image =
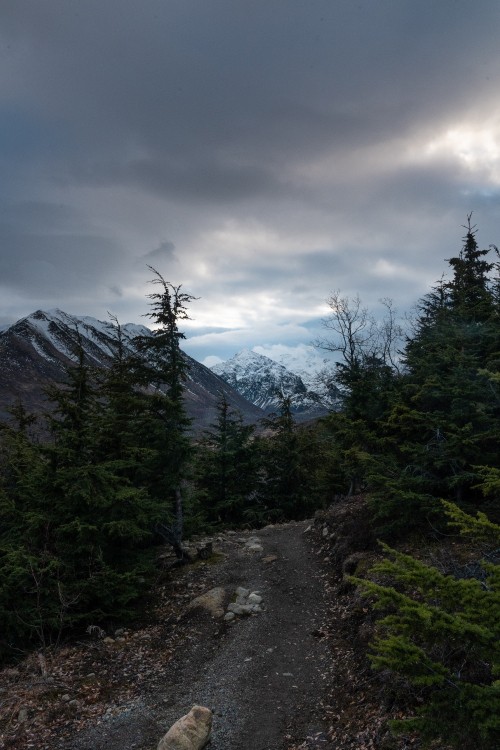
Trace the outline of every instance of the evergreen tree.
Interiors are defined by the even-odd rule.
[[[48,543],[51,520],[41,489],[45,476],[45,462],[39,446],[33,442],[30,431],[35,419],[27,413],[22,405],[18,403],[12,411],[13,419],[0,427],[0,633],[0,656],[11,653],[13,648],[33,638],[45,645],[52,629],[58,629],[60,612],[58,592],[54,582],[57,564],[50,551]]]
[[[137,341],[142,360],[140,371],[143,386],[150,391],[147,426],[147,433],[143,437],[151,452],[144,464],[144,484],[151,498],[163,504],[163,518],[156,526],[157,532],[174,547],[177,557],[182,560],[188,557],[182,545],[184,518],[183,488],[191,452],[191,443],[188,433],[190,422],[184,407],[183,391],[188,372],[188,362],[180,347],[180,341],[186,337],[179,329],[179,321],[188,319],[187,305],[195,298],[169,283],[155,269],[151,269],[155,275],[151,283],[160,289],[150,294],[151,310],[147,315],[155,326],[151,336],[143,336]]]
[[[294,519],[307,517],[315,503],[305,461],[306,453],[303,449],[304,443],[297,430],[291,408],[291,398],[280,392],[280,405],[279,412],[270,415],[261,421],[268,435],[261,443],[264,477],[261,492],[263,507],[260,513],[269,520],[277,520]]]
[[[326,329],[331,332],[329,338],[318,342],[319,347],[338,353],[341,358],[336,364],[335,380],[344,396],[341,413],[333,413],[324,420],[325,428],[331,436],[331,446],[329,466],[330,478],[330,493],[351,495],[368,487],[368,477],[377,457],[386,455],[386,448],[380,426],[389,411],[394,392],[398,386],[400,378],[398,359],[398,346],[403,334],[391,301],[387,299],[381,300],[386,310],[384,318],[378,323],[361,304],[359,297],[350,299],[337,292],[328,300],[333,313],[323,321]]]
[[[385,467],[379,472],[375,507],[382,524],[394,528],[421,522],[441,512],[436,498],[443,496],[472,505],[484,506],[484,498],[476,487],[479,479],[475,465],[498,466],[498,437],[500,426],[500,401],[496,384],[488,377],[488,369],[498,367],[499,337],[499,307],[492,291],[490,273],[494,266],[483,259],[488,252],[478,250],[474,232],[469,221],[460,256],[449,261],[454,272],[451,281],[443,280],[421,301],[414,334],[408,341],[405,352],[406,372],[392,401],[387,419],[379,426],[379,433],[386,436],[394,462],[390,488],[384,480]]]
[[[239,525],[247,519],[254,501],[258,482],[256,458],[256,445],[252,438],[254,430],[253,426],[243,424],[242,415],[232,409],[222,389],[217,405],[217,419],[198,446],[197,453],[196,470],[198,490],[201,495],[206,518],[209,523],[218,523]]]
[[[44,490],[52,517],[51,550],[59,565],[59,590],[66,601],[71,602],[72,612],[68,612],[68,623],[115,620],[131,616],[133,602],[144,592],[144,576],[151,570],[150,554],[143,551],[144,543],[151,538],[152,526],[158,513],[143,488],[134,486],[126,472],[130,467],[129,457],[112,454],[109,444],[103,452],[106,422],[110,407],[105,398],[109,393],[98,390],[96,378],[86,363],[82,346],[77,345],[78,362],[68,368],[66,388],[52,389],[51,397],[55,405],[54,413],[48,417],[53,441],[43,449],[48,459]],[[123,439],[123,435],[115,434],[115,443]]]
[[[448,575],[411,557],[384,546],[388,558],[374,567],[372,573],[377,580],[354,579],[385,614],[378,624],[378,632],[370,659],[375,669],[390,669],[414,687],[419,703],[412,717],[393,723],[393,728],[401,730],[416,729],[427,742],[437,739],[458,748],[480,748],[487,750],[497,748],[500,740],[500,642],[498,628],[500,620],[500,566],[485,559],[480,567],[476,564],[477,578]],[[476,518],[470,516],[451,503],[446,503],[447,513],[453,525],[482,543],[486,550],[495,549],[500,542],[500,526],[493,524],[482,513]]]

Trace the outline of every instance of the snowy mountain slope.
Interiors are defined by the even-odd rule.
[[[282,365],[267,357],[249,350],[243,350],[225,362],[214,365],[211,369],[248,400],[268,412],[276,410],[279,405],[279,392],[291,397],[292,411],[302,420],[308,419],[326,414],[331,406],[313,390],[307,388],[300,376],[292,372]]]
[[[108,364],[115,345],[116,333],[111,322],[104,322],[88,316],[78,317],[59,310],[42,311],[38,310],[0,333],[0,418],[6,418],[8,407],[18,400],[22,401],[30,411],[38,412],[47,406],[44,390],[50,384],[64,382],[66,367],[76,360],[76,343],[77,331],[84,351],[91,366],[104,367]],[[241,411],[246,422],[255,422],[263,416],[262,412],[236,392],[207,368],[186,355],[190,368],[185,390],[186,409],[198,429],[204,428],[215,419],[218,396],[222,388],[226,391],[230,404]],[[146,327],[133,324],[121,325],[124,342],[133,346],[133,339],[139,335],[151,335]]]
[[[268,347],[254,346],[254,352],[267,356],[282,365],[288,370],[300,377],[307,389],[319,395],[322,401],[333,410],[338,409],[341,402],[341,394],[338,388],[334,385],[335,367],[335,361],[321,354],[316,347],[309,345],[302,345],[293,348],[279,345]]]

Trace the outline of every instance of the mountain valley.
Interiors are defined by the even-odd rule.
[[[109,365],[116,345],[117,327],[110,321],[100,321],[90,316],[75,316],[58,309],[47,311],[38,310],[0,332],[0,419],[7,418],[9,409],[20,400],[30,412],[39,413],[49,406],[45,392],[48,386],[65,382],[66,367],[76,360],[76,346],[78,337],[89,365],[99,368]],[[203,430],[215,420],[217,402],[222,389],[225,393],[231,408],[240,412],[245,423],[254,424],[267,414],[279,409],[279,393],[290,397],[292,411],[296,420],[302,422],[320,417],[339,407],[340,395],[336,387],[315,385],[314,376],[309,373],[297,374],[270,358],[250,350],[243,350],[227,361],[208,368],[185,353],[189,366],[184,396],[187,413],[193,421],[195,431]],[[151,334],[147,327],[131,323],[120,326],[125,347],[130,353],[134,348],[134,338]]]

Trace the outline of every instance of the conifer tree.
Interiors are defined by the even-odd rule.
[[[280,405],[279,410],[260,421],[268,434],[266,438],[261,442],[264,478],[261,491],[262,499],[268,519],[281,520],[306,517],[314,505],[314,501],[308,476],[307,468],[303,459],[306,454],[302,451],[301,441],[291,409],[291,398],[279,392]]]
[[[0,658],[5,654],[11,654],[13,649],[33,638],[42,644],[47,643],[51,630],[59,628],[58,592],[54,582],[57,565],[47,545],[51,521],[41,488],[45,477],[45,462],[39,446],[33,441],[30,431],[35,419],[26,412],[21,403],[12,409],[12,421],[2,424],[0,431],[0,634]]]
[[[180,341],[186,337],[179,329],[179,321],[188,319],[187,305],[195,298],[164,279],[158,271],[150,267],[155,275],[151,283],[160,289],[147,295],[151,301],[151,309],[147,315],[155,326],[151,336],[141,337],[137,342],[142,357],[141,374],[143,386],[150,389],[149,416],[145,439],[152,452],[144,467],[144,482],[150,497],[163,504],[163,518],[156,526],[157,532],[173,547],[178,558],[184,561],[188,556],[182,545],[184,518],[183,488],[189,459],[191,454],[191,444],[188,434],[190,422],[184,407],[183,392],[188,372],[188,365],[186,357],[180,348]]]
[[[115,620],[131,616],[132,604],[143,591],[143,577],[151,565],[142,550],[143,543],[151,537],[152,509],[145,491],[133,485],[126,473],[123,457],[102,450],[105,420],[109,405],[105,398],[106,394],[98,389],[98,380],[86,363],[85,354],[77,337],[77,363],[67,369],[67,386],[50,390],[55,409],[48,418],[53,440],[43,449],[48,459],[44,490],[53,517],[50,547],[59,565],[58,589],[65,601],[72,603],[67,615],[68,623]]]
[[[498,628],[500,620],[500,565],[493,563],[490,554],[500,544],[500,526],[493,524],[482,513],[475,518],[465,513],[454,504],[446,503],[445,508],[451,524],[482,543],[484,559],[481,565],[472,566],[478,574],[475,578],[446,574],[409,556],[383,545],[387,558],[371,570],[375,580],[350,579],[360,585],[366,594],[374,598],[376,607],[383,610],[384,616],[378,623],[378,634],[372,646],[371,660],[375,669],[389,669],[413,686],[419,701],[411,717],[392,723],[394,728],[401,730],[416,729],[427,742],[437,739],[458,748],[495,750],[500,739],[500,641]]]
[[[469,218],[463,249],[457,258],[449,259],[454,275],[449,281],[442,280],[419,304],[420,311],[413,337],[408,340],[405,352],[406,372],[380,433],[388,435],[395,463],[389,490],[381,472],[378,484],[380,488],[376,503],[377,515],[391,524],[399,516],[400,523],[409,525],[423,521],[431,514],[441,513],[436,497],[445,496],[459,503],[466,502],[471,507],[484,505],[484,498],[477,488],[478,480],[476,465],[483,464],[494,467],[498,465],[498,437],[500,426],[500,401],[497,387],[488,377],[486,368],[497,368],[500,345],[499,308],[492,291],[491,272],[495,266],[484,259],[488,251],[478,249],[474,231]]]
[[[389,411],[393,394],[399,383],[398,347],[403,335],[391,299],[380,300],[386,311],[383,319],[378,323],[362,305],[358,296],[352,299],[342,296],[336,291],[328,302],[333,312],[323,322],[330,336],[316,343],[320,347],[339,354],[341,358],[336,364],[335,380],[343,394],[342,412],[330,414],[325,420],[325,426],[331,437],[332,444],[330,458],[331,493],[352,494],[366,489],[370,470],[374,463],[373,457],[386,454],[384,435],[379,428]]]
[[[217,418],[199,444],[196,465],[197,483],[206,517],[209,523],[239,524],[249,519],[258,481],[256,458],[256,445],[252,438],[254,430],[253,426],[243,424],[242,415],[231,408],[225,392],[221,389],[217,405]]]

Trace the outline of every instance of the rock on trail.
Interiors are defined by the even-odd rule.
[[[143,691],[140,698],[123,707],[120,712],[77,734],[70,741],[57,747],[61,750],[153,750],[169,728],[195,705],[208,707],[214,712],[210,750],[285,750],[289,732],[303,741],[322,732],[320,701],[323,691],[322,674],[327,671],[328,653],[325,641],[317,637],[317,628],[323,613],[323,589],[314,553],[308,546],[305,522],[266,527],[258,533],[234,535],[230,553],[225,560],[212,566],[211,575],[213,587],[219,589],[212,613],[202,606],[187,609],[186,633],[191,635],[165,666],[162,687]],[[254,603],[259,608],[247,616],[226,621],[222,615],[239,587],[255,594]],[[326,747],[307,743],[304,748]],[[192,637],[193,617],[197,636]]]

